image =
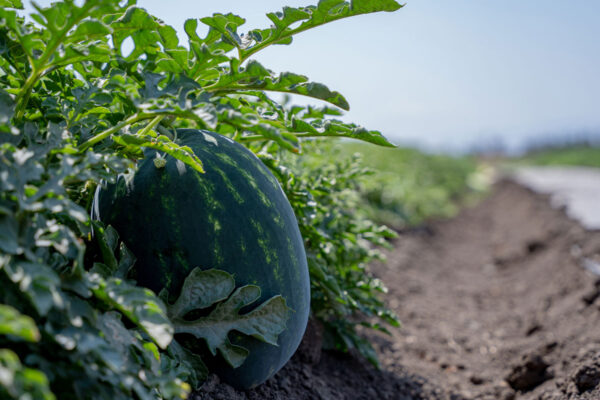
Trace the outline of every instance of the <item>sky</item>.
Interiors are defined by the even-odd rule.
[[[299,34],[290,46],[271,46],[254,57],[273,71],[294,71],[344,94],[352,107],[343,119],[380,131],[395,143],[413,145],[432,150],[458,151],[500,143],[515,149],[534,140],[581,135],[600,137],[600,0],[506,0],[502,1],[482,0],[408,0],[403,8],[393,13],[379,13],[348,18]],[[216,12],[233,12],[247,19],[244,31],[271,25],[264,13],[279,10],[284,6],[306,6],[318,0],[223,0],[215,1],[185,0],[138,0],[138,4],[177,29],[184,41],[183,24],[186,19],[203,17]],[[316,100],[295,98],[295,102],[315,105]],[[38,1],[44,6],[50,1]]]

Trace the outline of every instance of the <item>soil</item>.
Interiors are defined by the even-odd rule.
[[[191,399],[443,399],[514,400],[600,399],[600,277],[589,271],[600,266],[600,232],[586,230],[549,205],[549,200],[509,181],[497,184],[489,197],[450,220],[433,222],[425,228],[401,233],[385,265],[374,265],[373,270],[389,287],[387,301],[403,322],[403,327],[393,331],[391,336],[365,333],[375,344],[383,369],[378,370],[356,355],[318,351],[318,330],[311,326],[299,351],[283,370],[255,390],[239,392],[211,377]]]

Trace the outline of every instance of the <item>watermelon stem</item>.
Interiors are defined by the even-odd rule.
[[[132,116],[110,128],[94,136],[86,141],[82,143],[78,146],[78,151],[82,152],[86,150],[95,144],[103,140],[113,134],[117,132],[126,126],[133,124],[142,120],[151,118],[154,115],[146,114],[139,113]]]
[[[138,132],[138,135],[141,136],[147,135],[150,131],[156,127],[165,117],[164,115],[160,115],[156,117],[150,122],[150,123]]]

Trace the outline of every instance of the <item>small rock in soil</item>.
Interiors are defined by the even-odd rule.
[[[547,370],[549,366],[539,354],[530,354],[523,357],[520,363],[514,367],[509,375],[507,376],[506,380],[513,389],[521,391],[528,391],[533,389],[551,377],[550,376]]]
[[[533,322],[526,330],[525,334],[526,336],[530,336],[542,330],[543,328],[543,327],[540,323],[536,322]]]
[[[484,381],[484,379],[480,376],[476,375],[472,375],[470,378],[470,382],[475,385],[481,385]]]
[[[578,369],[573,378],[573,380],[579,392],[579,394],[593,389],[597,387],[600,382],[600,366],[596,364],[592,365],[584,365]]]

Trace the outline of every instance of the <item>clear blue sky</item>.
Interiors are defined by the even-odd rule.
[[[345,118],[372,129],[379,129],[396,143],[412,143],[436,149],[458,149],[502,137],[508,144],[517,145],[535,137],[586,132],[600,136],[600,1],[592,0],[559,1],[555,0],[477,0],[411,0],[398,12],[359,16],[336,22],[298,35],[291,46],[273,46],[255,57],[271,70],[302,73],[343,93],[350,102],[351,110]],[[138,5],[145,8],[182,32],[185,19],[209,15],[215,12],[234,12],[247,19],[247,28],[267,27],[270,23],[264,12],[280,10],[283,5],[300,6],[311,4],[318,0],[218,0],[213,1],[185,0],[138,0]]]

